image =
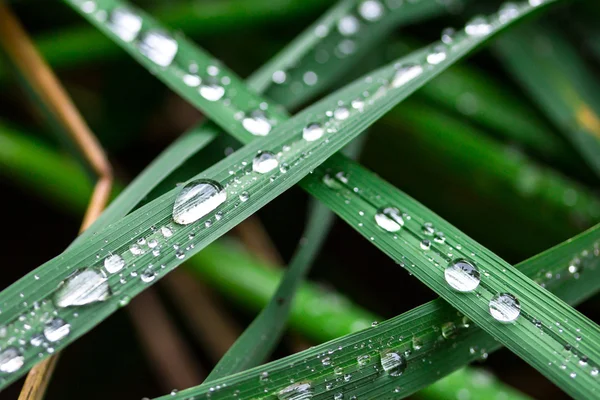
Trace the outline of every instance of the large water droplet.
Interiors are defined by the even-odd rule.
[[[78,306],[106,300],[110,295],[110,288],[105,277],[97,271],[90,269],[86,269],[78,272],[63,282],[57,291],[54,296],[54,303],[59,307]]]
[[[310,383],[304,382],[305,383],[295,383],[286,387],[278,392],[277,395],[278,400],[307,400],[313,398],[313,391]]]
[[[223,86],[221,86],[215,78],[205,78],[201,83],[199,88],[199,92],[201,96],[205,99],[209,101],[217,101],[221,99],[225,94],[225,90]]]
[[[380,19],[383,15],[384,10],[383,6],[379,1],[375,0],[367,0],[362,2],[359,6],[358,10],[361,17],[368,21],[376,21]]]
[[[136,38],[142,26],[142,18],[127,8],[123,7],[118,7],[113,9],[107,22],[106,26],[122,40],[126,42],[131,42]]]
[[[391,86],[395,88],[400,87],[419,76],[423,72],[423,68],[417,64],[406,64],[398,68],[391,82]]]
[[[179,224],[186,225],[195,222],[215,209],[225,201],[227,197],[227,193],[219,183],[208,179],[200,179],[187,183],[180,191],[175,201],[172,215],[175,222]]]
[[[7,347],[4,351],[0,352],[0,371],[6,373],[12,373],[18,370],[23,366],[24,362],[24,358],[21,354],[16,348],[12,347]]]
[[[262,174],[267,173],[276,168],[279,164],[277,157],[273,153],[266,151],[261,151],[254,157],[253,162],[253,169],[254,171]]]
[[[168,33],[160,30],[150,30],[149,32],[145,33],[138,45],[140,53],[141,53],[156,64],[162,67],[166,67],[170,65],[177,54],[178,44]]]
[[[264,136],[268,135],[272,128],[271,124],[265,113],[261,110],[256,110],[252,112],[242,120],[242,125],[247,131],[256,136]]]
[[[520,313],[520,304],[516,297],[508,293],[502,293],[494,296],[489,303],[489,310],[492,317],[498,321],[507,323],[515,321],[518,317]]]
[[[149,283],[155,280],[155,279],[157,275],[155,271],[151,268],[149,267],[143,271],[140,276],[140,279],[145,283]]]
[[[119,271],[125,266],[125,262],[121,256],[115,254],[109,256],[105,258],[104,263],[104,267],[108,273],[115,273]]]
[[[381,353],[381,363],[383,370],[387,372],[390,376],[399,376],[403,373],[407,366],[406,359],[403,355],[398,352],[391,351]]]
[[[303,136],[304,140],[309,141],[313,141],[317,140],[322,137],[323,133],[324,135],[324,130],[321,124],[317,123],[309,123],[303,130]]]
[[[394,207],[385,207],[387,208],[380,209],[375,216],[375,220],[378,226],[389,232],[395,232],[401,229],[404,224],[404,221],[399,210]]]
[[[344,120],[348,118],[350,114],[349,109],[343,106],[340,106],[334,110],[333,115],[336,120]]]
[[[446,282],[454,289],[461,292],[470,292],[476,289],[480,282],[480,274],[477,268],[466,260],[458,260],[447,266],[444,273]]]
[[[342,35],[347,36],[353,35],[357,33],[360,27],[360,23],[358,19],[352,15],[348,15],[341,18],[338,23],[338,30]]]
[[[59,318],[54,318],[45,325],[43,332],[46,339],[50,342],[55,342],[60,340],[69,335],[70,331],[70,325],[63,320]]]
[[[468,22],[465,27],[465,31],[468,35],[473,36],[482,36],[490,34],[492,31],[492,26],[485,17],[481,16],[477,16]]]
[[[446,48],[442,45],[437,45],[432,48],[430,52],[427,56],[427,62],[432,65],[436,65],[444,61],[447,57],[447,53]]]

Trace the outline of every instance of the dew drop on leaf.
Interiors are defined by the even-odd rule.
[[[117,272],[121,270],[125,265],[125,262],[121,256],[114,254],[115,255],[110,255],[104,259],[104,267],[106,271],[112,274]]]
[[[341,34],[345,36],[349,36],[353,35],[357,33],[360,27],[360,23],[357,18],[351,15],[348,15],[341,18],[338,23],[338,30]]]
[[[301,382],[299,383],[295,383],[286,387],[278,392],[277,395],[278,400],[310,400],[313,396],[313,391],[310,383],[306,382]]]
[[[105,277],[100,272],[90,269],[85,269],[78,272],[64,281],[54,295],[54,302],[56,306],[62,308],[72,306],[78,306],[106,300],[110,295],[110,288]]]
[[[516,297],[508,293],[501,293],[494,296],[489,303],[489,310],[492,317],[498,321],[507,323],[515,321],[519,316],[521,307],[519,302]]]
[[[215,78],[207,78],[202,81],[198,90],[201,96],[205,99],[212,102],[220,100],[225,94],[225,90],[223,86],[221,86]]]
[[[23,366],[24,362],[24,358],[20,352],[14,347],[8,347],[0,353],[0,371],[6,373],[12,373],[18,370]]]
[[[309,123],[303,130],[303,139],[307,141],[313,141],[317,140],[322,137],[323,133],[324,135],[324,130],[321,124],[317,123]]]
[[[389,232],[395,232],[401,229],[404,224],[404,221],[399,210],[394,207],[387,207],[379,210],[375,216],[375,220],[378,226],[385,230]]]
[[[485,17],[481,16],[477,16],[468,22],[465,27],[465,32],[470,36],[483,36],[491,33],[492,29],[492,26]]]
[[[175,201],[172,215],[175,222],[179,224],[186,225],[195,222],[215,209],[225,201],[227,197],[227,193],[219,183],[208,179],[199,179],[188,183],[180,191]]]
[[[400,87],[419,76],[423,71],[422,65],[414,64],[407,64],[399,67],[396,72],[392,80],[391,85],[392,87],[396,88]]]
[[[371,22],[379,20],[383,16],[384,10],[383,5],[377,0],[367,0],[362,2],[359,6],[358,11],[361,17],[368,21],[372,21]]]
[[[138,45],[140,53],[142,54],[156,64],[162,67],[167,67],[171,64],[177,53],[178,47],[178,42],[167,33],[160,30],[150,30],[144,34]]]
[[[106,24],[107,27],[122,40],[126,42],[131,42],[136,38],[142,26],[142,18],[127,8],[123,7],[117,7],[111,11],[109,18]]]
[[[383,369],[387,373],[392,376],[399,376],[403,373],[406,368],[407,364],[406,359],[401,353],[393,351],[381,352],[381,365]]]
[[[271,124],[265,113],[261,110],[256,110],[252,112],[242,120],[242,125],[247,131],[256,136],[265,136],[269,134],[272,128]]]
[[[60,318],[54,318],[46,324],[44,328],[43,333],[46,339],[50,342],[55,342],[60,340],[64,338],[69,335],[71,325]]]
[[[273,153],[266,151],[261,151],[254,157],[252,165],[253,171],[263,174],[267,173],[271,171],[276,168],[279,164],[277,157]]]
[[[444,274],[446,282],[454,289],[460,292],[470,292],[476,289],[480,282],[480,274],[477,268],[466,260],[457,260],[446,267]]]

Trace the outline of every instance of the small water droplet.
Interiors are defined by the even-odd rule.
[[[256,136],[265,136],[269,134],[272,128],[271,122],[270,122],[265,113],[261,110],[255,110],[250,113],[250,115],[245,117],[242,121],[242,125],[247,131]]]
[[[286,387],[278,392],[277,395],[278,400],[310,400],[313,396],[313,390],[309,382],[302,382],[300,383],[295,383]]]
[[[520,304],[516,297],[508,293],[501,293],[494,296],[489,303],[489,310],[492,317],[498,321],[507,323],[515,321],[518,317],[520,313]]]
[[[307,141],[313,141],[317,140],[322,137],[323,133],[324,135],[324,130],[321,124],[317,123],[309,123],[303,130],[303,139]]]
[[[64,338],[69,335],[70,331],[70,325],[63,320],[59,318],[54,318],[46,324],[44,328],[43,333],[46,339],[50,342],[55,342],[60,340]]]
[[[287,75],[285,71],[280,70],[273,72],[272,78],[273,82],[277,84],[282,84],[286,81],[287,77]]]
[[[482,36],[490,34],[492,31],[492,26],[484,16],[477,16],[468,22],[465,27],[465,31],[468,35],[473,36]]]
[[[90,269],[85,269],[78,272],[62,283],[54,295],[54,302],[56,306],[61,308],[73,306],[78,306],[106,300],[110,295],[110,288],[105,277],[97,271]]]
[[[150,267],[146,269],[141,273],[140,278],[144,283],[149,283],[155,280],[157,273]]]
[[[9,347],[0,353],[0,371],[6,373],[12,373],[18,370],[23,366],[24,362],[24,358],[17,348],[13,347]]]
[[[457,329],[456,325],[452,322],[447,322],[441,326],[441,330],[442,336],[445,339],[450,339],[457,335]]]
[[[441,45],[438,45],[433,47],[427,56],[427,62],[432,65],[436,65],[446,60],[447,56],[447,52],[445,47]]]
[[[110,274],[115,273],[121,270],[125,265],[125,261],[118,255],[114,254],[109,256],[105,258],[104,263],[104,268],[105,268],[107,272],[112,273]]]
[[[243,191],[245,192],[240,193],[239,197],[240,201],[244,202],[248,200],[250,196],[248,192],[247,191]]]
[[[404,224],[404,221],[399,210],[394,207],[385,207],[387,208],[380,209],[375,216],[375,220],[378,226],[385,230],[389,232],[395,232],[401,229]]]
[[[371,22],[379,20],[383,15],[384,11],[384,7],[379,1],[375,0],[366,0],[361,3],[358,8],[358,13],[359,11],[360,16],[366,20]]]
[[[179,224],[186,225],[195,222],[215,209],[225,201],[227,197],[227,193],[219,183],[208,179],[199,179],[188,183],[181,189],[175,201],[172,215],[175,222]]]
[[[423,70],[422,66],[415,64],[407,64],[399,67],[396,72],[392,80],[391,85],[392,87],[397,88],[402,86],[409,82],[417,77],[422,74]]]
[[[456,33],[455,29],[451,28],[446,28],[442,31],[441,36],[441,41],[446,44],[450,44],[454,41],[454,37]]]
[[[458,260],[447,266],[444,273],[446,282],[454,289],[461,292],[470,292],[476,289],[480,282],[480,274],[477,268],[466,260]]]
[[[264,174],[269,172],[276,168],[279,164],[277,157],[273,153],[266,151],[261,151],[253,158],[253,170],[259,173]]]
[[[401,353],[394,351],[389,351],[381,353],[381,365],[384,371],[386,371],[389,375],[394,376],[400,376],[405,370],[407,365],[406,358]]]
[[[117,7],[111,11],[110,16],[106,24],[107,28],[111,30],[115,34],[122,40],[126,42],[131,42],[136,38],[142,26],[142,18],[127,8],[123,7]]]
[[[341,18],[338,22],[338,30],[342,35],[346,36],[350,36],[356,34],[360,28],[360,24],[359,20],[355,17],[351,15],[348,15]]]
[[[420,244],[421,249],[425,250],[429,250],[431,247],[431,241],[426,239],[425,239],[421,241]]]
[[[201,83],[199,88],[199,92],[202,97],[207,100],[212,102],[220,100],[225,94],[225,90],[223,86],[221,86],[215,78],[205,78]]]
[[[303,80],[305,84],[309,86],[313,86],[317,83],[318,79],[318,75],[313,71],[308,71],[303,74]]]
[[[140,53],[145,56],[156,64],[162,67],[167,67],[171,64],[177,53],[178,47],[178,43],[168,33],[161,30],[150,30],[144,34],[138,45]]]
[[[348,118],[350,114],[348,108],[347,108],[343,106],[339,106],[333,113],[333,115],[336,120],[344,120]]]
[[[368,355],[361,355],[357,357],[357,361],[359,366],[364,366],[370,362],[371,356],[367,354]]]

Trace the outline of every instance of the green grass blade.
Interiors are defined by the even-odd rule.
[[[342,393],[345,399],[355,396],[364,399],[396,399],[405,397],[423,388],[459,367],[476,360],[501,347],[496,340],[459,314],[448,304],[438,299],[368,329],[323,344],[308,350],[235,375],[179,392],[174,398],[178,399],[213,400],[226,399],[236,394],[236,398],[249,399],[265,396],[264,390],[268,387],[268,393],[276,393],[290,385],[290,376],[297,382],[310,382],[313,399],[330,398],[337,393]],[[533,279],[540,276],[546,288],[562,296],[571,304],[575,304],[597,292],[597,284],[600,271],[600,226],[590,230],[518,265],[519,269]],[[405,357],[405,369],[399,377],[384,373],[380,365],[380,352],[396,351]],[[562,348],[559,359],[568,358],[567,369],[578,368],[578,359],[571,353]],[[569,266],[576,257],[580,259],[580,276],[576,277],[569,271]],[[586,364],[584,368],[589,376],[595,375],[596,368]],[[360,356],[364,365],[357,364]],[[172,398],[166,395],[160,399]]]
[[[316,202],[308,220],[304,241],[293,257],[284,276],[272,298],[266,306],[223,357],[206,378],[207,382],[262,364],[268,357],[284,332],[289,314],[296,291],[306,275],[323,243],[324,238],[330,227],[333,220],[333,215],[326,207]]]
[[[519,27],[497,42],[495,48],[500,60],[573,145],[593,170],[600,176],[600,100],[598,96],[600,85],[593,75],[561,34],[538,23],[534,23]]]

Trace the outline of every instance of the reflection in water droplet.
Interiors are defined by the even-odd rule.
[[[125,266],[125,262],[120,256],[115,254],[116,255],[111,255],[105,258],[104,263],[104,268],[105,268],[107,272],[112,273],[110,274],[115,273],[119,271]]]
[[[138,45],[140,53],[145,56],[156,64],[162,67],[166,67],[170,65],[177,54],[178,44],[168,33],[160,30],[151,30],[145,33]]]
[[[468,22],[465,27],[465,31],[468,35],[473,36],[483,36],[491,33],[492,29],[492,25],[488,22],[486,18],[482,16],[477,16]]]
[[[502,293],[494,296],[489,303],[489,310],[492,317],[498,321],[507,323],[515,321],[518,317],[520,313],[520,304],[516,297],[508,293]]]
[[[227,197],[227,193],[219,183],[208,179],[200,179],[187,183],[180,191],[175,201],[172,214],[175,222],[179,224],[186,225],[195,222],[215,209],[225,201]]]
[[[136,38],[142,26],[142,18],[127,8],[123,7],[117,7],[111,11],[110,16],[106,24],[107,28],[111,30],[115,34],[122,40],[126,42],[131,42]]]
[[[252,166],[254,171],[263,174],[271,171],[276,168],[279,164],[277,157],[273,153],[266,151],[261,151],[254,157]]]
[[[21,354],[16,348],[12,347],[7,347],[4,351],[0,352],[0,371],[6,373],[12,373],[18,370],[23,366],[24,362],[24,358]]]
[[[392,87],[396,88],[400,87],[419,76],[423,72],[423,68],[419,65],[415,64],[406,64],[398,68],[392,80],[391,85]]]
[[[223,86],[221,86],[215,78],[205,78],[201,83],[199,88],[199,92],[201,96],[205,99],[209,101],[217,101],[221,99],[225,94],[225,90]]]
[[[272,128],[271,124],[265,113],[261,110],[256,110],[252,112],[242,120],[242,125],[247,131],[256,136],[264,136],[268,135]]]
[[[307,400],[313,398],[313,391],[310,383],[305,382],[303,383],[295,383],[286,387],[278,392],[277,395],[278,400]]]
[[[476,289],[480,282],[480,274],[477,268],[466,260],[457,260],[451,264],[446,268],[444,273],[446,282],[454,289],[461,292],[470,292]]]
[[[394,207],[385,207],[387,208],[380,209],[375,216],[375,220],[378,226],[385,230],[389,232],[395,232],[401,229],[404,224],[404,221],[399,210]]]
[[[407,364],[406,359],[403,355],[398,352],[391,351],[381,353],[381,363],[383,370],[387,372],[391,376],[399,376],[405,371]]]
[[[59,318],[54,318],[46,324],[44,328],[43,333],[46,339],[50,342],[55,342],[60,340],[69,335],[70,331],[70,325],[63,320]]]
[[[317,140],[322,137],[323,133],[324,135],[324,130],[320,123],[309,123],[303,130],[303,139],[307,141],[313,141]]]
[[[110,289],[106,279],[101,273],[91,269],[86,269],[78,272],[63,282],[54,295],[54,302],[57,307],[61,307],[78,306],[106,300],[110,295]]]

